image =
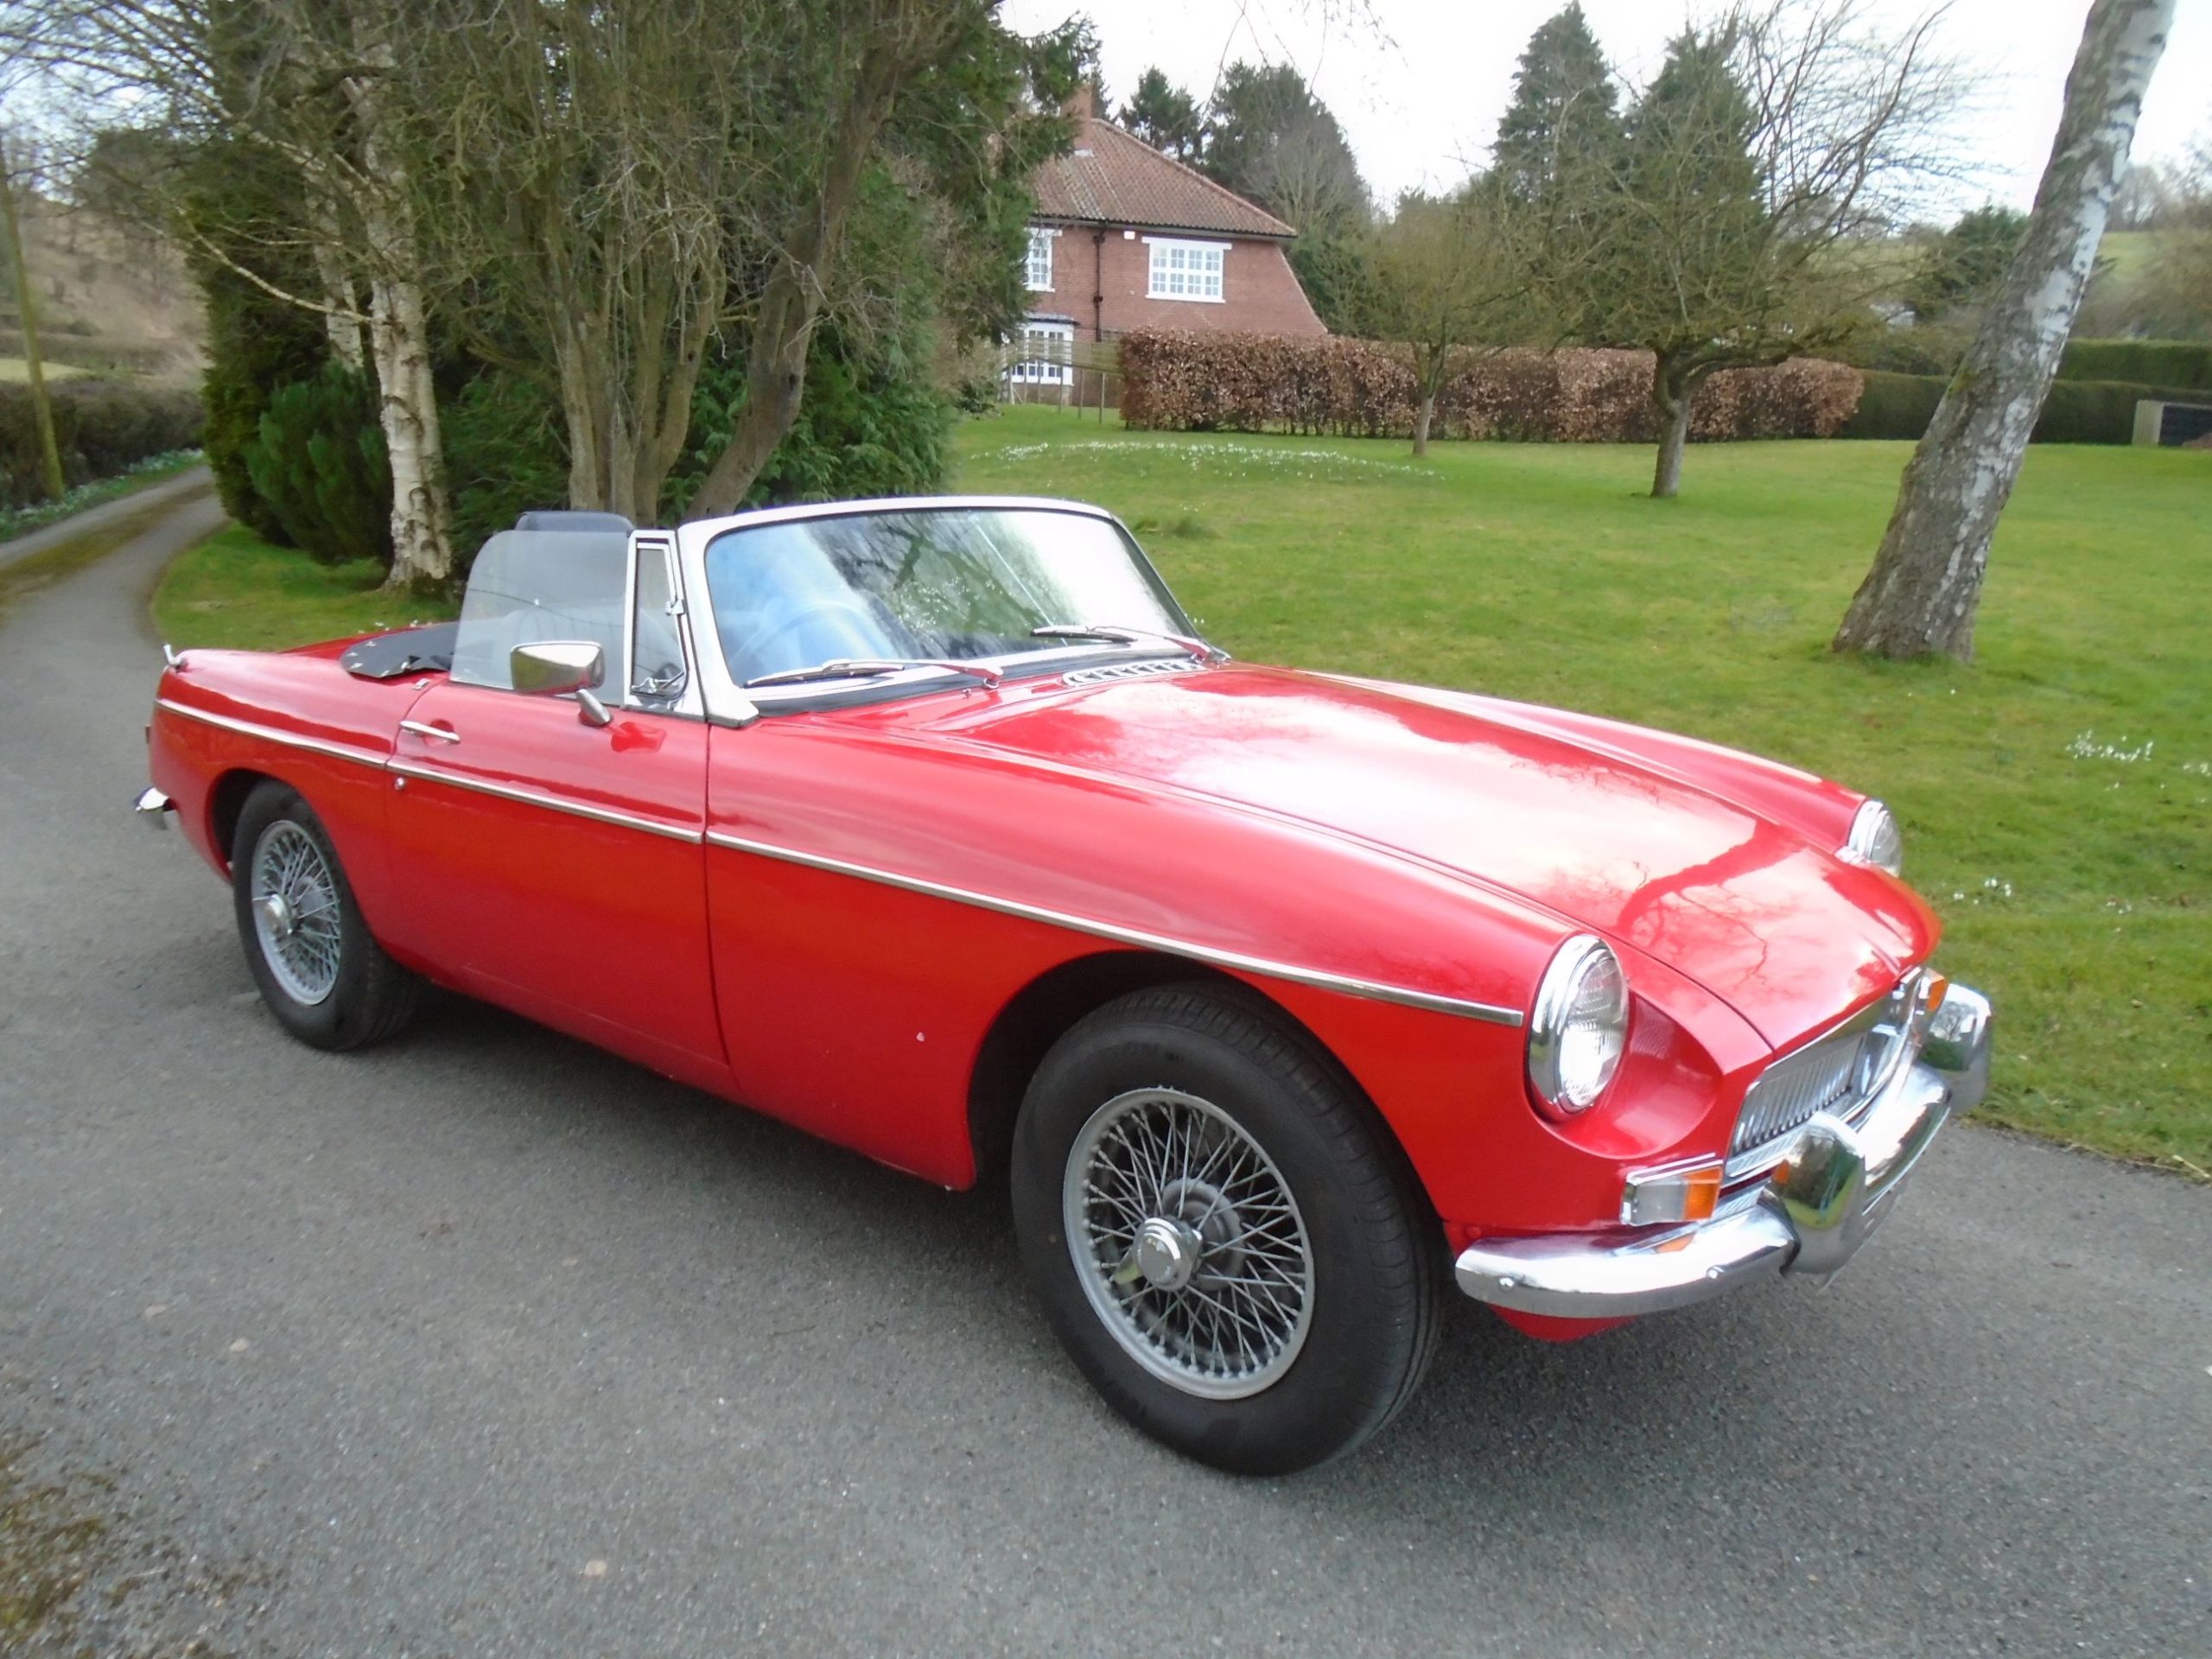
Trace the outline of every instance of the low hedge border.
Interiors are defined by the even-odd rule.
[[[1145,330],[1130,333],[1119,341],[1124,423],[1131,428],[1166,430],[1283,431],[1309,435],[1408,438],[1414,429],[1418,402],[1415,378],[1400,347],[1350,338],[1292,339],[1243,334]],[[1649,397],[1653,359],[1649,353],[1620,350],[1517,348],[1469,354],[1439,396],[1433,431],[1435,436],[1568,442],[1653,442],[1658,434]],[[1691,436],[1699,440],[1829,436],[1838,432],[1859,399],[1860,371],[1807,358],[1772,366],[1721,371],[1702,383],[1692,402]]]
[[[187,389],[154,388],[127,382],[73,379],[49,383],[48,389],[66,481],[72,487],[119,474],[149,457],[200,447],[206,420],[199,393]],[[20,507],[45,500],[40,446],[31,393],[27,385],[0,383],[0,508]]]
[[[2212,401],[2212,394],[2186,387],[2151,385],[2117,381],[2062,379],[2054,382],[2031,438],[2032,442],[2125,445],[2133,442],[2135,404],[2144,399],[2198,403]],[[1859,404],[1837,435],[1842,437],[1916,441],[1923,435],[1949,382],[1948,377],[1867,371]]]

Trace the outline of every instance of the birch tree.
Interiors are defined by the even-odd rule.
[[[2088,283],[2148,84],[2171,28],[2175,0],[2093,0],[2068,83],[2059,126],[2025,233],[1966,354],[1904,473],[1897,505],[1879,550],[1833,642],[1834,649],[1895,658],[1942,655],[1968,661],[1990,544]]]
[[[416,194],[410,162],[401,44],[413,42],[411,7],[371,0],[74,0],[0,4],[0,43],[62,76],[86,108],[130,107],[176,137],[250,143],[280,161],[302,192],[296,222],[270,233],[306,241],[318,283],[284,288],[234,252],[261,227],[227,226],[219,236],[193,219],[182,185],[175,198],[152,202],[199,257],[326,321],[340,360],[359,363],[364,327],[379,389],[378,416],[393,476],[391,587],[442,584],[453,571]]]

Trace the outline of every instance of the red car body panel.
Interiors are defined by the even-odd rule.
[[[219,871],[218,785],[226,775],[269,774],[298,787],[328,827],[372,930],[410,967],[950,1187],[976,1179],[970,1092],[994,1022],[1039,977],[1088,957],[1137,949],[1195,955],[1268,995],[1336,1056],[1397,1137],[1455,1248],[1474,1236],[1611,1225],[1626,1170],[1723,1150],[1746,1086],[1778,1049],[1885,993],[1935,947],[1935,918],[1899,881],[1835,857],[1861,797],[1770,762],[1619,724],[1460,695],[1236,666],[1071,687],[1055,676],[767,719],[741,730],[624,709],[604,728],[580,722],[571,703],[450,683],[435,672],[382,683],[348,676],[327,648],[280,656],[197,651],[164,677],[151,734],[154,780]],[[1522,1015],[1557,944],[1578,930],[1610,939],[1637,995],[1628,1054],[1604,1104],[1566,1123],[1535,1110],[1523,1079],[1523,1033],[1514,1025],[1349,992],[1336,979]],[[400,731],[401,720],[452,729],[458,743]]]

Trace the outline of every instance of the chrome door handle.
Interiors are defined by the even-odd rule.
[[[404,719],[399,722],[400,729],[426,739],[433,739],[450,744],[458,744],[461,741],[460,734],[450,728],[415,721]]]

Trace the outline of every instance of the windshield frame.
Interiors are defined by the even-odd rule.
[[[1063,499],[981,495],[878,498],[774,507],[683,524],[676,532],[689,609],[698,627],[694,669],[712,722],[742,726],[756,716],[845,707],[975,686],[980,677],[963,677],[936,665],[920,664],[893,675],[747,689],[734,683],[713,617],[706,573],[708,548],[724,534],[779,523],[936,511],[1052,512],[1102,521],[1116,528],[1129,552],[1185,625],[1190,618],[1135,537],[1116,514],[1095,505]],[[1009,681],[1050,676],[1101,663],[1182,653],[1171,643],[1071,640],[974,660],[994,677]],[[1059,620],[1112,624],[1120,618],[1071,618]],[[1192,624],[1190,638],[1202,639]]]

